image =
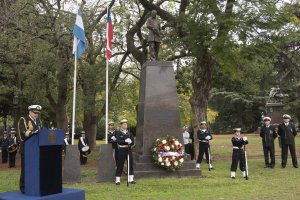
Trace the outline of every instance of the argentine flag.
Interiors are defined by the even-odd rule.
[[[74,26],[73,29],[74,40],[73,45],[73,54],[77,57],[75,58],[80,58],[81,54],[85,51],[86,47],[86,40],[83,23],[82,16],[82,14],[79,8],[78,9],[76,17],[76,21]]]

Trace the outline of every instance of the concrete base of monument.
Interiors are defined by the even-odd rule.
[[[102,144],[100,147],[100,158],[99,162],[98,171],[97,182],[113,182],[115,178],[115,162],[113,158],[113,149],[111,144]]]
[[[16,191],[10,192],[0,193],[0,199],[3,200],[59,200],[85,200],[85,191],[76,189],[64,188],[62,193],[55,194],[51,195],[43,196],[30,196],[22,194],[20,191]]]
[[[80,157],[78,147],[77,145],[70,145],[66,146],[66,154],[64,158],[63,178],[63,183],[68,183],[81,182],[80,163]]]
[[[134,171],[135,177],[136,179],[145,178],[152,178],[157,177],[161,178],[166,177],[175,177],[179,178],[188,177],[201,177],[202,173],[201,170],[195,168],[196,164],[197,163],[193,160],[189,160],[189,158],[188,158],[184,161],[183,166],[179,169],[175,171],[169,171],[163,168],[158,166],[155,164],[151,155],[142,155],[142,156],[135,153],[133,155],[135,160],[134,165]]]

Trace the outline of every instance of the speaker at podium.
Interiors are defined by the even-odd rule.
[[[25,195],[36,196],[42,196],[60,193],[63,191],[62,186],[62,148],[64,137],[64,132],[59,129],[41,129],[38,133],[33,135],[25,141],[24,149],[25,159],[25,174],[24,178],[25,188]]]

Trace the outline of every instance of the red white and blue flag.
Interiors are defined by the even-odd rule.
[[[108,60],[110,60],[112,53],[112,48],[113,32],[113,27],[112,22],[110,9],[107,9],[107,25],[106,36],[107,40],[106,47],[106,56]]]

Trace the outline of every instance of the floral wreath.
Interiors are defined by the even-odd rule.
[[[178,169],[183,165],[184,159],[186,155],[183,148],[181,143],[175,138],[171,136],[166,135],[168,136],[163,136],[157,139],[156,140],[152,149],[151,148],[152,156],[156,164],[169,170],[174,171]]]

